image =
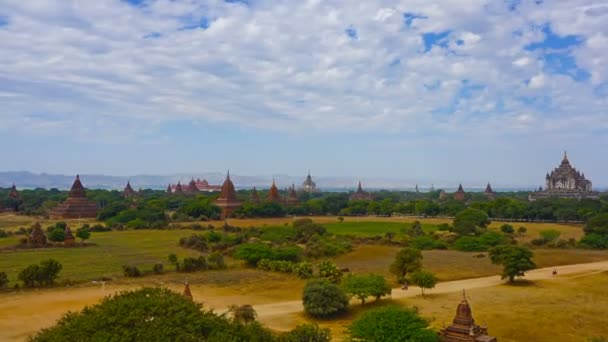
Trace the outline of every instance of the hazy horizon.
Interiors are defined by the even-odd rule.
[[[396,1],[372,0],[359,3],[343,1],[191,0],[113,0],[89,2],[60,0],[34,1],[0,0],[0,102],[0,142],[6,151],[0,171],[17,170],[55,174],[157,175],[230,171],[237,175],[305,175],[310,168],[314,176],[362,179],[406,179],[429,183],[439,180],[454,183],[509,184],[525,186],[544,185],[545,174],[558,166],[566,149],[571,163],[598,187],[608,183],[608,163],[601,148],[608,145],[608,5],[585,0],[562,1]]]

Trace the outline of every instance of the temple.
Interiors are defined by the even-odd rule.
[[[485,196],[489,199],[493,199],[495,198],[495,194],[489,182],[488,183],[484,191]]]
[[[64,235],[65,235],[64,240],[64,245],[67,246],[73,246],[75,243],[75,238],[69,226],[66,226],[65,232]]]
[[[195,194],[195,193],[199,192],[199,190],[194,179],[192,178],[187,187],[185,192],[191,194]]]
[[[215,201],[215,204],[222,209],[221,215],[222,219],[227,219],[237,208],[241,207],[242,203],[236,198],[236,194],[234,185],[230,178],[229,171],[222,186],[221,196]]]
[[[123,191],[123,196],[126,200],[127,199],[137,196],[137,194],[131,186],[129,181],[128,181],[126,186]]]
[[[292,186],[288,189],[287,193],[286,204],[289,206],[294,206],[299,204],[299,199],[298,201],[297,193],[295,189],[295,185],[293,183]]]
[[[273,180],[272,184],[269,190],[268,197],[268,201],[270,202],[277,203],[281,201],[280,195],[274,179]]]
[[[302,184],[301,189],[302,191],[310,193],[317,192],[316,184],[315,181],[314,183],[310,174],[310,169],[305,180]]]
[[[186,298],[192,301],[193,299],[193,297],[190,288],[189,284],[186,280],[184,288],[182,295]]]
[[[454,199],[458,201],[463,201],[465,200],[465,196],[466,194],[461,184],[460,183],[458,189],[454,194]]]
[[[483,327],[476,324],[472,315],[472,311],[468,303],[464,290],[463,291],[463,297],[457,308],[456,315],[451,325],[446,328],[440,330],[440,341],[445,342],[497,342],[496,338],[488,335],[487,327]]]
[[[178,194],[183,194],[184,192],[180,181],[178,181],[178,182],[174,189],[173,188],[173,193]]]
[[[211,185],[207,180],[198,178],[197,178],[196,182],[193,177],[187,186],[182,186],[180,181],[176,184],[169,184],[167,189],[167,193],[179,193],[194,194],[200,192],[221,192],[223,186],[219,185]],[[181,189],[181,192],[178,190]]]
[[[30,246],[37,247],[41,247],[46,245],[47,243],[47,239],[43,231],[39,222],[37,222],[32,228],[32,230],[27,240],[27,241]]]
[[[566,152],[564,152],[564,156],[560,165],[552,171],[546,175],[545,182],[545,189],[540,188],[539,190],[530,194],[530,201],[546,198],[556,198],[585,199],[599,199],[599,193],[593,190],[591,181],[585,178],[585,175],[571,165]]]
[[[13,200],[18,200],[20,197],[19,193],[16,188],[15,184],[13,184],[8,194],[8,198],[15,199]]]
[[[254,186],[252,191],[250,201],[255,204],[259,204],[260,203],[260,199],[259,195],[255,186]]]
[[[353,201],[362,200],[371,200],[372,198],[372,196],[368,193],[363,191],[362,186],[360,181],[359,180],[357,191],[350,196],[349,199],[349,200]]]
[[[84,218],[95,218],[97,214],[97,204],[94,202],[86,198],[86,192],[80,180],[78,174],[68,195],[67,200],[61,203],[54,208],[50,210],[49,214],[50,218],[55,219]]]

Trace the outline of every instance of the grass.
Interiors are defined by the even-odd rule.
[[[17,215],[13,213],[0,213],[0,229],[7,231],[15,231],[22,227],[31,227],[34,223],[39,222],[43,228],[53,225],[60,221],[65,222],[73,228],[77,228],[81,226],[86,223],[91,225],[96,224],[101,222],[91,219],[75,219],[57,220],[45,219],[41,217],[31,216]]]
[[[385,222],[363,221],[346,221],[342,223],[330,223],[324,224],[328,231],[335,234],[353,235],[366,237],[375,236],[384,236],[385,233],[391,232],[398,235],[411,226],[410,222]],[[436,230],[436,224],[422,223],[422,227],[425,232],[430,232]]]

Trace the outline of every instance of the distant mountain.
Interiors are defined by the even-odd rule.
[[[80,175],[83,184],[88,188],[111,189],[122,190],[129,180],[134,188],[165,189],[169,183],[173,184],[179,181],[186,184],[192,179],[205,179],[211,184],[222,184],[226,174],[219,172],[205,173],[188,173],[168,175],[145,175],[123,176],[95,175]],[[76,175],[62,175],[42,173],[38,174],[25,171],[16,172],[0,172],[0,187],[10,187],[14,182],[19,189],[28,188],[46,188],[69,189]],[[282,189],[295,184],[298,188],[305,179],[305,175],[296,177],[282,174],[274,175],[251,176],[231,174],[231,178],[238,189],[255,187],[260,189],[269,188],[274,178],[277,186]],[[371,178],[369,179],[362,179],[363,189],[412,190],[419,184],[420,191],[428,191],[432,184],[415,183],[417,182],[411,180],[380,178]],[[316,183],[318,188],[329,191],[352,190],[356,188],[359,179],[352,177],[317,177],[313,175],[313,179]],[[457,189],[458,183],[445,181],[434,181],[434,189],[444,189],[449,192]],[[515,186],[492,184],[495,190],[528,190],[535,189],[535,186]],[[485,188],[485,184],[463,184],[466,191],[481,191]]]

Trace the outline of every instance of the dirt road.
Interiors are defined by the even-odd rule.
[[[0,341],[22,341],[41,328],[50,326],[68,310],[76,311],[81,309],[85,306],[97,303],[102,298],[114,292],[136,288],[140,286],[126,286],[104,285],[99,284],[94,286],[67,288],[62,288],[14,293],[0,295]],[[254,304],[259,320],[269,327],[278,330],[287,330],[293,327],[294,322],[293,316],[303,311],[302,305],[300,300],[267,303],[268,299],[255,298],[255,293],[250,297],[232,296],[213,288],[192,285],[192,290],[195,300],[204,302],[207,308],[213,308],[222,313],[227,305],[249,303]],[[572,277],[588,275],[608,270],[608,261],[555,267],[559,273],[557,277],[552,276],[553,267],[534,270],[527,273],[525,279],[532,280],[554,279],[559,281]],[[469,289],[496,286],[505,282],[498,276],[486,277],[438,283],[429,293],[448,293]],[[411,286],[409,290],[393,289],[392,298],[403,298],[416,296],[420,295],[420,290]],[[176,291],[181,291],[182,287],[171,287]],[[294,298],[298,298],[300,294],[294,292]]]

